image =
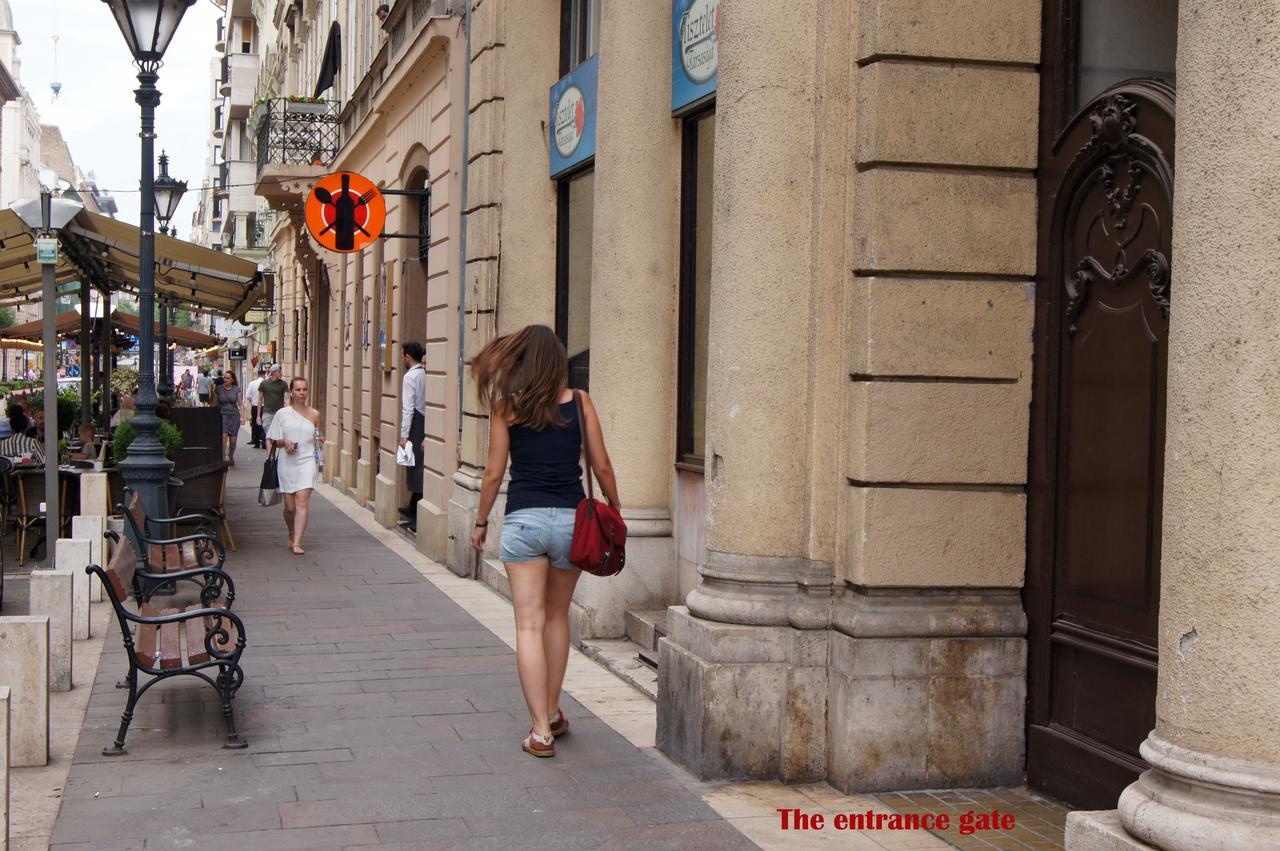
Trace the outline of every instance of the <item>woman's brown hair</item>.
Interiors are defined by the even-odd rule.
[[[480,400],[496,414],[512,416],[512,424],[523,425],[539,431],[549,426],[562,427],[567,423],[559,412],[558,397],[567,383],[568,361],[564,346],[551,328],[544,325],[529,325],[515,333],[498,337],[486,345],[473,360],[471,367]]]

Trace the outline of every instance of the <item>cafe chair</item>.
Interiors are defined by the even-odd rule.
[[[27,534],[34,528],[38,533],[42,531],[38,527],[45,522],[46,516],[40,505],[46,501],[45,475],[43,467],[34,469],[17,471],[12,476],[17,488],[17,504],[16,508],[18,564],[23,565],[27,555]]]

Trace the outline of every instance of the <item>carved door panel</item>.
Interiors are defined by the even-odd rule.
[[[1144,767],[1137,748],[1154,724],[1166,365],[1170,280],[1174,121],[1173,89],[1164,83],[1140,81],[1115,86],[1086,105],[1059,136],[1041,173],[1042,271],[1039,282],[1028,584],[1030,635],[1028,781],[1074,804],[1092,808],[1113,808],[1119,793]]]

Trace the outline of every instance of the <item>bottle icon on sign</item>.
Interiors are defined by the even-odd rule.
[[[335,249],[339,251],[352,251],[355,247],[355,236],[358,231],[368,237],[372,235],[363,226],[368,223],[369,215],[368,203],[377,192],[375,188],[362,195],[358,195],[350,189],[351,176],[345,172],[341,176],[341,187],[335,194],[318,185],[313,191],[314,195],[323,205],[323,217],[326,225],[319,235],[323,235],[331,230],[335,233]]]

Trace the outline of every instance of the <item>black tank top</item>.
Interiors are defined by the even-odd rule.
[[[511,473],[505,512],[509,514],[520,509],[554,507],[575,508],[585,496],[581,476],[581,432],[576,401],[572,400],[559,404],[559,413],[567,424],[560,428],[549,426],[540,431],[521,425],[512,425],[509,429]]]

